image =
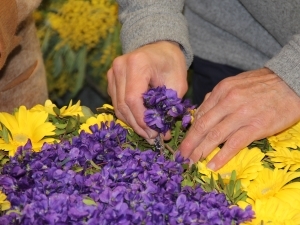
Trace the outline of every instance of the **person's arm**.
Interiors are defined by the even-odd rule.
[[[273,71],[280,77],[300,96],[300,34],[296,34],[298,35],[294,35],[287,45],[285,45],[279,53],[265,64],[265,68],[266,67]]]
[[[119,19],[122,25],[121,34],[121,39],[123,51],[124,54],[131,52],[147,44],[159,41],[172,41],[179,44],[185,56],[187,67],[189,67],[193,59],[193,55],[188,36],[188,28],[186,20],[183,14],[184,0],[163,0],[165,1],[157,0],[117,0],[119,7]]]
[[[182,13],[183,7],[183,0],[146,0],[119,0],[119,17],[122,24],[121,37],[124,55],[116,58],[107,74],[108,80],[108,92],[111,97],[115,110],[117,116],[133,128],[140,135],[148,139],[152,139],[158,134],[146,125],[143,118],[145,110],[143,105],[142,94],[146,92],[149,87],[155,87],[164,85],[177,91],[180,98],[187,92],[187,69],[192,60],[192,53],[190,45],[188,41],[188,31],[186,21]]]

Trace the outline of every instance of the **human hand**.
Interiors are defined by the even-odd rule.
[[[165,41],[161,41],[146,45],[132,52],[116,58],[107,74],[108,82],[108,94],[110,95],[115,111],[117,117],[122,120],[134,129],[136,133],[149,140],[153,139],[157,136],[157,132],[149,128],[144,121],[144,115],[145,109],[143,102],[142,94],[146,92],[149,87],[165,86],[177,91],[179,97],[183,97],[188,88],[187,79],[187,71],[184,54],[177,43]]]
[[[261,139],[277,133],[289,127],[300,120],[300,97],[279,77],[270,70],[266,68],[245,72],[233,77],[227,78],[220,82],[206,98],[196,111],[195,119],[185,138],[179,147],[182,157],[190,158],[192,162],[197,162],[200,158],[204,158],[221,143],[225,143],[218,154],[214,156],[207,166],[213,170],[218,170],[241,150],[255,140]]]

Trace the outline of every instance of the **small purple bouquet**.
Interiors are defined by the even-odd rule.
[[[191,116],[190,111],[195,108],[188,99],[183,100],[177,96],[177,92],[171,89],[167,89],[165,85],[161,87],[153,88],[149,89],[146,93],[143,94],[144,104],[147,109],[144,116],[145,121],[148,126],[159,133],[165,133],[172,128],[176,121],[182,119],[182,127],[187,128],[191,121]]]

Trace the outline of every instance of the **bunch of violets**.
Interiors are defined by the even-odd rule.
[[[188,99],[183,100],[177,96],[177,92],[171,89],[167,89],[165,85],[161,87],[151,88],[145,93],[143,95],[144,104],[147,109],[144,115],[144,120],[148,126],[159,133],[165,134],[168,130],[170,130],[175,123],[177,119],[182,119],[182,127],[185,128],[188,126],[191,121],[191,116],[190,111],[195,108]]]
[[[113,122],[110,124],[94,125],[90,127],[92,134],[82,131],[78,137],[74,137],[71,142],[67,141],[54,144],[44,144],[40,152],[32,152],[30,140],[25,146],[19,148],[16,155],[4,167],[0,175],[0,186],[13,207],[0,217],[0,225],[12,224],[33,225],[54,225],[135,224],[199,224],[214,225],[221,224],[228,225],[237,224],[251,219],[253,215],[251,208],[242,209],[236,206],[230,206],[224,195],[216,192],[205,193],[200,186],[192,187],[181,187],[184,160],[180,155],[176,155],[174,161],[168,160],[163,156],[151,150],[142,151],[124,147],[127,131]],[[90,169],[96,167],[97,171]]]

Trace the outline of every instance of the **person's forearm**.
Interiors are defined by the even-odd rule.
[[[293,36],[292,40],[286,45],[283,47],[281,51],[277,55],[267,62],[265,66],[273,71],[279,76],[300,96],[300,34]]]
[[[126,53],[130,52],[144,45],[163,40],[167,40],[177,42],[180,46],[185,55],[188,68],[192,62],[193,54],[189,43],[187,23],[182,13],[184,2],[183,0],[169,0],[165,1],[157,0],[148,1],[134,0],[116,0],[119,4],[119,19],[122,24],[121,36],[121,40],[123,48],[123,52]]]

